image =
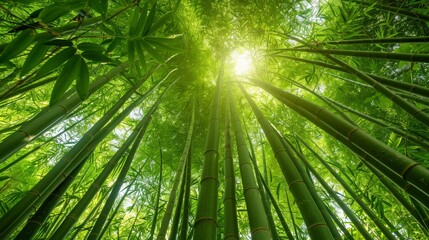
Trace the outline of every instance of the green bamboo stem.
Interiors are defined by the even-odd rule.
[[[53,209],[55,208],[60,200],[61,196],[65,193],[68,188],[73,182],[75,178],[83,166],[85,161],[84,161],[63,181],[38,209],[33,216],[29,219],[27,223],[24,227],[15,238],[16,240],[23,239],[32,239],[37,233],[48,218]]]
[[[348,138],[342,135],[335,129],[330,127],[327,123],[323,122],[318,118],[309,112],[304,110],[298,106],[284,99],[282,101],[298,113],[309,120],[329,134],[341,142],[358,155],[365,161],[372,165],[405,191],[411,196],[413,197],[423,204],[427,204],[429,201],[429,197],[426,193],[421,191],[414,186],[410,184],[399,175],[390,169],[389,166],[384,165],[381,161],[374,157],[370,155],[366,152],[352,143]]]
[[[325,97],[308,88],[301,84],[291,79],[288,79],[280,75],[281,74],[274,73],[277,77],[281,79],[289,82],[303,89],[312,94],[324,102],[343,118],[345,120],[352,124],[354,124],[354,123],[344,112],[339,109],[333,104],[329,101],[325,99]]]
[[[220,101],[221,91],[221,86],[223,75],[223,64],[222,66],[216,84],[216,89],[210,115],[209,122],[204,159],[202,170],[199,195],[198,199],[196,215],[194,225],[194,240],[212,240],[216,239],[217,225],[217,209],[218,187],[218,162],[219,154],[218,150],[220,134],[220,111],[221,105]]]
[[[334,169],[330,166],[318,155],[313,151],[312,152],[316,158],[334,177],[349,194],[358,204],[360,207],[376,225],[380,229],[387,239],[393,240],[396,239],[393,235],[390,230],[386,228],[386,227],[381,220],[363,201],[349,185],[342,179],[340,175],[336,173]],[[306,166],[314,175],[315,170],[302,154],[292,145],[290,145],[291,147]],[[308,149],[308,147],[310,146],[306,145]]]
[[[324,203],[317,192],[310,178],[306,172],[305,168],[301,162],[296,158],[295,154],[300,154],[296,150],[286,138],[280,134],[278,130],[276,130],[276,133],[288,155],[296,167],[302,178],[310,193],[322,215],[334,238],[335,239],[341,239],[341,236],[336,228],[334,223],[326,209]]]
[[[410,198],[411,201],[418,215],[420,220],[418,220],[420,224],[420,226],[422,230],[425,234],[427,236],[429,236],[429,231],[428,233],[429,225],[429,215],[427,209],[424,208],[419,202],[412,198]]]
[[[236,199],[236,186],[234,169],[233,162],[232,152],[231,135],[230,131],[231,131],[229,104],[226,104],[225,111],[225,137],[224,135],[225,142],[224,147],[225,151],[224,168],[224,179],[225,183],[224,196],[223,205],[224,203],[224,240],[239,240],[239,234],[237,218]]]
[[[191,144],[188,156],[187,161],[185,165],[186,177],[186,187],[184,197],[184,202],[182,218],[181,223],[180,238],[178,239],[187,239],[188,234],[189,218],[190,207],[191,179],[191,174],[192,150],[192,142]]]
[[[297,238],[301,237],[300,236],[298,233],[296,224],[294,216],[292,210],[290,202],[288,193],[287,192],[285,193],[286,197],[287,203],[290,216],[291,222],[292,220],[292,224],[294,231],[296,239]],[[279,184],[280,186],[280,183]]]
[[[337,225],[340,228],[344,235],[344,239],[347,240],[354,240],[354,238],[347,229],[344,225],[332,211],[328,206],[325,206],[331,217]]]
[[[429,21],[429,17],[428,15],[415,12],[401,8],[393,7],[385,5],[381,3],[376,3],[375,7],[381,10],[387,11],[396,14],[400,14],[400,15],[409,17],[415,19],[425,22]],[[374,3],[373,2],[369,2],[358,0],[353,0],[352,2],[364,5],[365,6],[370,6]],[[350,0],[345,0],[348,1],[350,2]]]
[[[51,127],[63,117],[67,115],[70,111],[79,105],[82,102],[76,91],[76,93],[69,98],[58,103],[42,113],[43,114],[38,114],[30,121],[14,133],[5,138],[0,144],[0,162],[2,162],[33,139]],[[128,64],[122,64],[108,72],[108,73],[98,78],[90,85],[89,90],[90,95],[107,83],[111,79],[115,77],[122,72],[128,67]],[[147,75],[149,78],[150,74]]]
[[[414,84],[398,81],[388,78],[372,74],[366,72],[362,72],[364,73],[372,78],[378,82],[394,88],[400,89],[412,93],[418,94],[425,97],[429,97],[429,88],[428,88]],[[350,73],[346,68],[339,66],[327,63],[320,61],[304,59],[290,56],[279,56],[275,56],[288,59],[302,62],[309,63],[313,65],[319,66],[335,70],[347,73]]]
[[[100,239],[100,233],[109,213],[112,208],[115,201],[121,189],[134,157],[138,149],[144,135],[144,131],[139,131],[141,132],[137,135],[125,162],[117,178],[110,194],[104,205],[102,210],[93,227],[88,236],[88,239],[93,239],[95,240]]]
[[[170,234],[168,239],[171,240],[176,240],[177,238],[181,213],[183,201],[183,197],[184,195],[186,182],[185,180],[187,176],[186,175],[187,171],[182,171],[181,174],[181,182],[179,191],[178,200],[176,204],[172,223],[171,226]]]
[[[71,233],[70,239],[76,239],[77,236],[84,230],[86,230],[85,226],[91,221],[93,220],[93,216],[97,213],[101,205],[104,201],[107,196],[112,189],[112,187],[108,187],[106,191],[101,193],[100,200],[99,198],[97,202],[95,205],[91,210],[86,216],[83,220],[81,224],[75,227],[75,230],[72,235]],[[85,233],[85,238],[83,239],[87,239],[87,236],[89,232],[88,230],[86,235]]]
[[[111,223],[115,217],[117,213],[122,205],[122,203],[128,195],[131,188],[134,184],[137,178],[136,176],[132,181],[126,188],[126,190],[124,194],[113,211],[103,228],[100,233],[98,238],[101,239],[102,239],[104,234],[109,227]],[[145,165],[147,161],[144,162],[143,166]]]
[[[278,49],[278,51],[282,51],[287,52],[289,51],[294,52],[301,52],[314,53],[327,54],[347,56],[370,58],[389,60],[395,60],[413,62],[421,62],[425,63],[429,62],[429,55],[425,54],[398,53],[392,52],[371,51],[355,50],[331,49],[319,49],[297,48],[284,48],[282,49]]]
[[[410,131],[405,131],[401,129],[396,126],[391,126],[386,123],[371,116],[362,113],[355,110],[336,101],[329,98],[325,98],[325,99],[342,108],[364,119],[376,124],[393,132],[409,140],[426,149],[429,149],[429,142],[422,138],[416,135],[409,132]]]
[[[274,130],[268,121],[247,93],[244,88],[240,86],[242,90],[264,132],[270,144],[278,163],[289,186],[289,188],[293,195],[303,217],[309,234],[312,239],[334,239],[325,221],[305,184],[296,168],[287,154]]]
[[[258,81],[256,84],[272,94],[276,98],[292,108],[296,110],[298,106],[332,127],[345,138],[349,139],[347,141],[354,144],[378,160],[388,168],[419,189],[424,193],[429,191],[429,170],[403,155],[397,152],[378,140],[374,138],[355,126],[345,121],[321,107],[315,104],[263,82]]]
[[[135,140],[137,136],[145,132],[147,127],[151,120],[153,115],[160,103],[165,92],[158,98],[158,99],[152,107],[143,118],[136,126],[133,131],[121,147],[109,161],[105,166],[103,170],[96,179],[91,185],[85,194],[75,206],[55,232],[51,235],[50,240],[57,240],[64,239],[67,235],[78,219],[85,210],[88,205],[96,194],[107,178],[116,166],[129,147]],[[131,151],[128,155],[126,162],[133,160],[135,153],[131,154]]]
[[[11,98],[23,93],[33,90],[48,83],[55,81],[57,78],[57,76],[53,77],[51,77],[27,86],[21,88],[15,89],[11,89],[0,96],[0,101],[4,101]]]
[[[239,161],[240,170],[242,181],[245,200],[246,203],[251,235],[252,235],[252,239],[272,239],[269,229],[268,222],[264,206],[262,200],[262,196],[259,191],[255,176],[251,162],[250,154],[247,148],[242,126],[236,109],[233,96],[229,93],[232,125],[234,131]]]
[[[282,226],[289,240],[293,240],[294,238],[288,226],[281,210],[276,200],[270,190],[267,184],[262,176],[260,172],[259,173],[259,177],[260,175],[261,182],[265,190],[271,201]]]
[[[159,211],[159,205],[161,193],[161,189],[163,176],[163,157],[161,144],[160,143],[159,151],[160,155],[160,159],[159,166],[160,166],[159,175],[158,185],[155,203],[154,214],[153,213],[152,223],[150,231],[150,235],[149,239],[152,240],[154,234],[157,221],[157,219]]]
[[[405,37],[383,38],[373,38],[363,39],[365,38],[359,39],[352,39],[333,41],[327,41],[320,44],[338,45],[359,44],[387,44],[408,43],[424,43],[429,42],[429,36],[422,36],[420,37]]]
[[[267,193],[265,192],[261,179],[260,173],[256,159],[256,156],[252,142],[246,126],[246,124],[244,124],[244,128],[249,145],[251,154],[250,156],[252,163],[253,169],[256,175],[257,185],[260,192],[262,201],[267,217],[268,222],[269,224],[271,235],[273,239],[280,239],[277,230],[275,222],[272,213],[269,202],[269,198]],[[245,122],[244,119],[243,122]]]
[[[100,129],[105,123],[111,119],[113,113],[117,111],[124,101],[119,100],[86,134],[81,139],[43,178],[9,211],[3,216],[0,222],[0,237],[6,234],[10,234],[24,219],[29,213],[30,215],[32,205],[36,203],[36,201],[43,202],[46,198],[77,165],[99,144],[128,114],[156,88],[155,86],[144,95],[140,97],[126,108],[123,112],[116,117],[100,131]]]
[[[176,198],[177,190],[180,182],[180,178],[185,167],[185,162],[188,157],[191,144],[194,126],[195,116],[195,102],[193,106],[191,118],[188,132],[187,137],[184,148],[178,166],[176,170],[176,174],[174,178],[172,189],[169,198],[164,215],[161,221],[161,226],[158,233],[157,238],[159,240],[164,240],[171,220],[172,212]]]

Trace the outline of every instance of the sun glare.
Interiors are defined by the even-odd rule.
[[[242,76],[247,74],[251,71],[252,67],[252,60],[250,52],[247,50],[243,50],[245,51],[233,51],[231,55],[231,58],[234,65],[234,71],[236,75],[238,75]]]

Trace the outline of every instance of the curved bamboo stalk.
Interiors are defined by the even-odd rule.
[[[403,90],[408,92],[417,94],[425,97],[429,97],[429,88],[410,83],[404,82],[399,81],[369,73],[363,72],[364,73],[372,78],[378,82],[394,88]],[[282,56],[275,55],[275,57],[279,57],[296,61],[298,61],[312,64],[313,65],[319,66],[335,70],[347,73],[350,73],[343,67],[335,65],[320,61],[304,59],[302,58],[280,55]],[[370,87],[372,86],[367,86]]]
[[[392,149],[383,143],[374,138],[355,126],[345,121],[321,107],[315,104],[263,82],[257,81],[257,85],[269,92],[275,97],[296,111],[298,106],[306,112],[298,112],[302,115],[308,112],[315,118],[329,125],[333,128],[351,143],[354,144],[378,160],[388,168],[404,179],[418,188],[424,193],[429,193],[429,170],[423,166],[418,164],[414,161]],[[312,117],[307,115],[306,118]]]
[[[262,184],[265,190],[271,201],[282,226],[289,240],[294,240],[294,238],[288,226],[280,208],[278,205],[276,200],[272,194],[268,186],[265,181],[260,172],[257,174],[259,174],[261,181]]]
[[[396,126],[391,126],[384,122],[373,117],[359,112],[351,108],[333,100],[328,98],[325,98],[325,99],[342,108],[362,118],[374,123],[391,131],[411,141],[428,150],[429,148],[429,142],[422,138],[418,136],[407,131],[407,132],[401,129]]]
[[[361,208],[376,225],[380,229],[387,239],[393,240],[396,239],[391,232],[382,222],[380,218],[372,211],[346,182],[342,179],[340,175],[335,172],[321,157],[317,155],[313,153],[319,161],[335,178],[341,185],[350,195],[358,204]],[[306,159],[294,146],[289,143],[289,145],[295,152],[301,160],[310,171],[314,174],[316,171]],[[289,141],[286,138],[285,141]]]
[[[131,144],[132,143],[137,140],[136,137],[141,136],[145,133],[147,127],[151,120],[153,115],[157,109],[162,99],[166,92],[165,90],[162,94],[143,118],[136,126],[133,131],[121,147],[109,161],[106,165],[103,170],[89,188],[85,194],[81,199],[75,206],[62,223],[49,239],[54,240],[64,239],[68,233],[77,221],[88,205],[100,188],[107,178],[116,166],[121,158],[125,153]],[[134,157],[138,144],[137,144],[134,152],[130,152],[127,157],[125,166],[129,166]]]
[[[307,229],[312,239],[334,239],[325,221],[305,184],[296,168],[287,154],[274,130],[268,121],[257,107],[244,88],[240,86],[240,87],[252,109],[266,136],[270,144],[279,165],[299,208],[302,215],[307,226]]]
[[[395,14],[399,14],[405,16],[415,19],[425,22],[429,21],[429,15],[411,11],[406,9],[394,7],[382,4],[383,3],[377,3],[376,2],[375,7],[381,10],[387,11]],[[356,3],[361,4],[364,6],[370,6],[374,3],[373,2],[369,2],[358,0],[353,0],[352,2]],[[346,0],[346,1],[351,2],[350,0]]]
[[[338,45],[359,44],[385,44],[406,43],[422,43],[429,42],[429,36],[422,36],[420,37],[404,37],[382,38],[372,38],[364,39],[366,38],[358,39],[352,39],[333,41],[329,41],[323,42],[320,44]]]
[[[51,127],[82,102],[76,91],[71,97],[62,101],[48,109],[48,108],[35,116],[33,118],[14,133],[5,138],[0,144],[0,162],[2,162],[33,139]],[[108,73],[100,77],[91,84],[89,88],[89,94],[93,93],[107,83],[111,79],[115,77],[122,72],[128,67],[128,64],[122,64],[108,72]],[[149,77],[150,73],[146,76]]]
[[[110,120],[113,115],[124,103],[127,95],[110,109],[81,139],[68,153],[64,155],[60,161],[55,166],[9,211],[3,216],[0,222],[0,230],[1,236],[10,234],[23,220],[31,212],[31,208],[37,201],[42,202],[80,162],[87,155],[136,107],[142,101],[157,87],[155,86],[144,95],[140,97],[126,108],[123,112],[116,117],[102,129],[101,128]]]
[[[222,66],[216,84],[216,90],[212,104],[211,112],[208,129],[204,159],[201,176],[200,189],[197,206],[196,216],[194,224],[194,240],[212,240],[216,239],[217,225],[217,215],[218,181],[218,162],[219,154],[218,150],[220,134],[220,110],[221,106],[220,102],[221,86],[223,75],[223,64]]]
[[[103,207],[103,208],[92,229],[88,235],[88,239],[96,240],[101,238],[100,233],[106,220],[111,209],[121,189],[132,162],[133,158],[135,155],[138,149],[144,135],[144,131],[139,131],[141,132],[137,135],[125,162],[114,184],[111,192]]]
[[[231,135],[230,133],[231,129],[230,119],[229,104],[227,103],[225,109],[225,135],[224,137],[225,141],[224,150],[225,148],[224,171],[224,178],[225,184],[223,205],[224,203],[224,240],[239,240],[239,234],[237,218],[236,199],[236,186],[234,169],[233,162],[232,152]],[[227,101],[230,101],[228,97]]]
[[[332,211],[328,206],[325,206],[327,210],[331,216],[331,217],[337,225],[340,228],[344,235],[344,239],[349,240],[354,240],[354,238],[347,229],[344,225]]]
[[[160,145],[159,148],[160,160],[159,167],[160,165],[159,176],[158,185],[155,203],[154,214],[153,213],[152,223],[150,231],[150,235],[149,239],[152,240],[156,225],[157,221],[156,221],[158,216],[159,210],[159,205],[161,193],[161,189],[163,176],[163,157],[161,143],[158,144]]]
[[[180,190],[179,191],[178,200],[176,204],[175,210],[172,223],[171,226],[170,234],[168,239],[171,240],[176,240],[178,234],[179,224],[181,213],[183,201],[183,197],[184,195],[186,182],[185,180],[187,176],[186,175],[187,171],[182,171],[181,178]]]
[[[234,131],[239,161],[240,171],[242,180],[243,188],[249,221],[251,236],[252,234],[252,239],[272,239],[269,229],[268,222],[264,206],[262,202],[262,196],[256,183],[255,174],[251,162],[250,154],[247,148],[241,123],[237,112],[232,94],[229,94],[230,101],[231,123]]]
[[[168,229],[172,214],[172,212],[176,198],[177,189],[179,185],[181,177],[185,167],[185,162],[188,157],[191,144],[195,119],[195,103],[193,103],[192,113],[187,137],[182,155],[179,162],[171,191],[164,215],[161,221],[161,226],[158,233],[157,238],[159,240],[164,240]]]
[[[272,126],[276,131],[275,131],[283,146],[293,163],[296,167],[302,178],[310,193],[322,215],[334,238],[335,239],[340,239],[342,238],[336,228],[334,223],[326,209],[324,203],[320,197],[311,181],[310,177],[306,173],[305,168],[301,162],[296,158],[295,154],[298,154],[289,141],[276,130],[274,126]]]
[[[349,56],[380,59],[389,60],[395,60],[413,62],[418,62],[429,63],[429,55],[425,54],[398,53],[392,52],[371,51],[355,50],[331,49],[323,49],[301,48],[283,48],[281,49],[276,49],[276,51],[283,51],[288,52],[286,51],[297,52],[318,53],[323,54]]]
[[[265,192],[261,179],[260,180],[261,177],[256,158],[256,156],[252,142],[246,126],[246,124],[244,124],[244,128],[250,149],[250,153],[251,153],[250,157],[252,162],[254,171],[256,175],[257,185],[260,192],[262,201],[267,217],[268,222],[270,229],[271,235],[273,239],[280,239],[277,230],[275,222],[273,218],[272,212],[270,206],[268,194]],[[245,123],[245,120],[243,120],[243,123]]]
[[[191,172],[192,166],[191,168],[192,156],[192,142],[191,144],[188,156],[187,161],[185,165],[186,177],[186,187],[185,191],[183,213],[181,223],[180,238],[178,239],[187,239],[188,233],[188,229],[189,223],[188,219],[189,219],[190,206],[191,180]]]

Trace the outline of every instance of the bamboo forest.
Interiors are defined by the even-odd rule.
[[[158,239],[232,240],[236,239],[389,240],[429,240],[429,2],[424,0],[109,0],[2,0],[0,6],[0,239],[78,239]]]

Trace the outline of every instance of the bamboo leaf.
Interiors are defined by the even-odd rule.
[[[144,5],[141,13],[138,22],[137,28],[136,35],[139,36],[143,34],[144,28],[147,18],[148,9],[149,5],[149,1],[146,1]]]
[[[89,72],[87,64],[83,58],[80,58],[80,69],[79,76],[76,81],[76,88],[78,93],[81,100],[83,100],[87,98],[89,94]]]
[[[39,14],[39,19],[41,19],[41,21],[45,23],[49,23],[54,21],[66,14],[71,10],[65,5],[60,5],[54,4],[43,9]]]
[[[128,59],[131,65],[134,65],[135,61],[135,56],[134,43],[133,41],[135,40],[128,40],[127,43],[127,47]]]
[[[181,42],[181,38],[180,37],[174,38],[153,37],[152,37],[146,37],[144,38],[147,43],[158,48],[158,49],[162,49],[168,51],[178,51],[182,50],[182,48],[178,46]]]
[[[70,86],[74,79],[76,79],[79,75],[81,66],[81,62],[82,58],[80,55],[75,55],[72,57],[67,61],[57,79],[51,94],[50,105],[51,106],[52,106],[57,103],[67,90]]]
[[[82,43],[79,43],[76,48],[82,51],[100,52],[104,52],[104,48],[100,45],[95,43],[85,42]]]
[[[114,38],[111,42],[107,48],[105,52],[105,54],[107,54],[113,51],[120,43],[122,39],[120,38]]]
[[[153,48],[148,43],[143,40],[140,40],[140,43],[143,48],[156,60],[159,62],[163,63],[164,61],[163,57]]]
[[[101,52],[97,51],[86,51],[81,53],[82,57],[84,57],[86,59],[98,62],[113,62],[113,60],[108,57]]]
[[[15,57],[26,49],[33,41],[35,37],[36,33],[34,30],[30,29],[25,29],[10,43],[7,45],[5,49],[1,52],[0,59],[0,63],[3,63]]]
[[[168,20],[172,17],[173,13],[173,11],[169,11],[163,15],[156,21],[154,23],[149,31],[146,35],[151,35],[149,34],[153,33],[160,28],[165,25]]]
[[[65,46],[73,46],[73,43],[69,40],[59,39],[55,39],[44,43],[46,45]]]
[[[70,47],[63,50],[52,57],[46,61],[44,65],[40,68],[35,77],[35,78],[39,78],[49,73],[57,68],[69,59],[76,53],[76,49],[74,47]]]
[[[140,13],[140,9],[137,7],[135,7],[130,21],[129,28],[129,35],[131,36],[135,36],[136,34],[137,27]]]
[[[151,26],[152,26],[156,11],[156,9],[157,3],[156,0],[150,11],[148,16],[147,17],[142,34],[143,34],[143,36],[147,35],[150,30]]]
[[[145,58],[143,49],[141,45],[140,41],[134,41],[135,44],[134,48],[140,61],[140,63],[144,71],[146,71],[147,67],[146,60]]]
[[[21,77],[27,74],[28,73],[42,61],[47,52],[50,48],[50,46],[47,46],[41,43],[36,43],[38,44],[35,44],[32,50],[31,50],[22,67],[20,74]]]

